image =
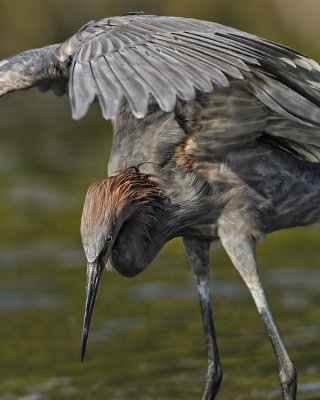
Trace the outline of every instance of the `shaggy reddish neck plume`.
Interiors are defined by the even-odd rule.
[[[156,182],[153,176],[142,173],[135,167],[131,167],[102,181],[93,184],[89,189],[86,196],[83,212],[81,226],[81,232],[84,248],[89,262],[92,262],[100,256],[107,242],[115,241],[124,223],[130,219],[134,219],[137,225],[136,229],[142,231],[146,235],[157,219],[164,207],[165,195],[158,182]]]

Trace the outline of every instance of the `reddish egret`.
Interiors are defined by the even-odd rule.
[[[291,49],[243,32],[211,22],[175,17],[162,17],[132,13],[90,22],[64,43],[28,51],[6,59],[0,63],[0,94],[33,86],[54,90],[57,94],[68,93],[74,118],[82,118],[95,98],[99,101],[105,118],[112,118],[114,133],[108,178],[91,186],[85,200],[81,228],[84,249],[87,259],[87,295],[83,330],[82,353],[84,357],[91,317],[102,271],[108,261],[120,274],[132,277],[144,270],[168,240],[181,235],[196,280],[201,306],[208,357],[208,363],[203,400],[214,399],[219,389],[222,374],[209,297],[209,248],[212,241],[220,241],[248,287],[264,324],[279,364],[279,374],[283,400],[293,400],[296,396],[296,372],[272,318],[258,274],[255,256],[255,243],[269,232],[289,227],[306,225],[318,222],[320,217],[320,163],[311,160],[320,146],[320,67],[316,62]]]

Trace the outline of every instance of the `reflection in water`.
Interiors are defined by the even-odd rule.
[[[149,400],[200,399],[206,360],[200,313],[194,281],[179,241],[170,242],[144,274],[132,280],[121,277],[114,273],[105,273],[97,301],[85,363],[80,363],[79,359],[85,283],[85,259],[82,253],[79,232],[79,223],[84,194],[90,182],[102,178],[106,170],[107,150],[110,140],[108,125],[100,119],[98,110],[93,110],[85,121],[71,122],[64,103],[49,97],[45,105],[41,96],[33,92],[3,99],[0,114],[0,213],[1,217],[0,242],[0,352],[0,400],[113,399]],[[320,399],[320,319],[319,315],[320,293],[320,271],[318,259],[319,227],[293,230],[273,235],[258,248],[258,257],[263,281],[275,318],[299,372],[300,399]],[[220,248],[215,248],[212,259],[212,293],[218,338],[224,371],[224,381],[219,399],[276,399],[280,398],[275,359],[259,318],[245,287]],[[8,117],[14,111],[20,121],[8,123]],[[28,108],[26,96],[37,102]],[[48,115],[59,115],[58,122]]]

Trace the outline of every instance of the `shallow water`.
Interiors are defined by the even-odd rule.
[[[85,363],[80,362],[80,345],[85,283],[85,259],[82,253],[79,232],[79,223],[85,191],[90,182],[105,176],[111,127],[102,120],[97,107],[81,122],[71,122],[67,102],[30,91],[1,99],[0,116],[0,277],[0,378],[0,400],[112,399],[163,400],[200,398],[206,361],[200,311],[195,287],[180,240],[175,240],[166,246],[146,272],[134,279],[123,278],[114,273],[105,273],[95,308]],[[320,399],[320,299],[319,226],[273,234],[257,248],[262,279],[273,313],[291,356],[299,372],[299,399]],[[276,399],[280,398],[275,357],[247,290],[220,247],[215,247],[212,253],[212,296],[217,332],[224,372],[224,379],[219,399]]]

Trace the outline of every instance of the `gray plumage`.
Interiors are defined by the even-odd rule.
[[[317,158],[320,145],[320,67],[316,62],[286,47],[216,23],[182,18],[129,14],[90,22],[64,43],[28,51],[0,62],[0,95],[15,90],[36,86],[44,90],[53,89],[57,94],[68,93],[74,118],[82,118],[93,101],[98,100],[105,118],[112,118],[114,135],[109,164],[109,178],[92,186],[88,191],[83,212],[81,232],[88,263],[87,298],[83,332],[82,358],[85,351],[91,316],[102,271],[108,260],[117,271],[126,276],[133,276],[143,271],[166,242],[175,236],[182,236],[192,269],[196,277],[202,311],[208,354],[208,368],[203,400],[214,399],[219,389],[222,375],[210,306],[208,261],[210,243],[219,239],[249,288],[264,323],[279,363],[279,373],[283,399],[294,400],[296,395],[296,377],[294,369],[271,316],[258,275],[254,253],[255,242],[274,230],[320,222],[320,168]]]
[[[175,105],[176,96],[184,100],[193,100],[195,96],[195,89],[205,92],[212,92],[214,87],[228,86],[231,79],[243,79],[248,75],[248,86],[263,102],[284,116],[288,115],[317,123],[320,121],[320,113],[317,107],[320,101],[318,82],[320,69],[317,63],[292,50],[240,31],[210,22],[174,17],[162,17],[137,14],[103,19],[89,22],[73,36],[57,48],[51,46],[41,49],[30,51],[6,60],[0,66],[0,78],[4,83],[0,93],[44,83],[64,82],[69,79],[68,89],[74,118],[81,118],[96,97],[100,102],[104,118],[112,118],[118,111],[122,97],[126,98],[134,115],[139,118],[145,116],[150,95],[152,95],[163,111],[171,112]],[[298,111],[293,105],[301,102]],[[14,72],[15,76],[8,77],[8,73]]]

